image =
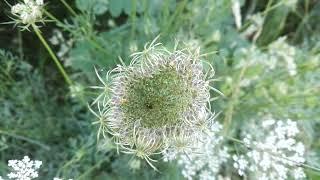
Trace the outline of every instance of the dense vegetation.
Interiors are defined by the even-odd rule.
[[[215,70],[218,81],[214,83],[215,88],[222,92],[223,96],[216,92],[211,92],[214,100],[210,105],[213,111],[222,113],[215,119],[223,125],[223,136],[239,139],[255,124],[261,122],[267,115],[279,120],[290,119],[298,123],[300,131],[298,138],[305,145],[305,163],[313,167],[320,167],[320,2],[316,0],[248,0],[193,0],[78,0],[70,1],[68,6],[61,1],[45,1],[45,24],[38,23],[39,29],[59,59],[71,80],[71,84],[66,81],[33,29],[23,31],[12,24],[1,24],[0,32],[0,175],[4,177],[10,170],[6,162],[11,159],[22,159],[25,154],[44,163],[39,171],[39,179],[50,179],[57,177],[84,179],[184,179],[180,166],[175,162],[166,162],[160,161],[155,163],[160,172],[156,172],[143,160],[118,152],[111,140],[97,141],[98,125],[94,124],[97,120],[87,107],[100,94],[99,90],[89,88],[100,83],[95,73],[95,66],[103,76],[120,63],[119,56],[128,65],[130,61],[130,54],[137,51],[142,51],[146,42],[152,41],[159,34],[159,41],[166,45],[168,49],[173,49],[176,39],[191,47],[200,47],[201,54],[207,54],[205,59]],[[233,179],[241,179],[233,165],[233,161],[230,157],[219,169],[219,175]],[[231,154],[236,154],[244,149],[243,144],[227,139],[223,143]],[[0,6],[3,10],[0,15],[1,22],[11,22],[11,8],[2,0]],[[319,171],[304,167],[308,179],[320,179]],[[180,81],[168,71],[169,80]],[[248,133],[259,134],[260,128],[254,128]],[[145,97],[141,95],[137,101],[137,108]],[[182,91],[182,87],[176,87],[175,95]],[[162,104],[177,105],[167,101]],[[132,90],[139,91],[139,84]],[[148,93],[154,93],[156,86]],[[133,116],[143,116],[132,112]],[[164,114],[163,118],[172,118]]]

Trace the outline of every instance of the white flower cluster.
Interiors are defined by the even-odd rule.
[[[190,180],[197,177],[201,180],[213,180],[218,178],[220,168],[222,164],[226,162],[229,157],[228,151],[227,147],[221,148],[223,138],[217,134],[221,130],[222,126],[217,122],[215,122],[212,127],[210,132],[203,134],[199,134],[199,136],[202,136],[201,140],[194,144],[193,148],[188,150],[184,152],[178,152],[173,149],[169,149],[164,152],[164,161],[171,161],[177,158],[178,165],[182,167],[182,174],[186,179]]]
[[[275,41],[269,45],[269,51],[268,51],[270,55],[269,57],[270,61],[279,62],[279,59],[281,62],[281,60],[285,62],[285,66],[287,69],[289,73],[289,75],[293,76],[297,74],[297,69],[295,61],[296,51],[295,47],[291,46],[287,43],[286,42],[286,37],[283,37],[279,38]]]
[[[53,30],[53,34],[52,36],[49,40],[51,43],[52,44],[59,47],[59,51],[57,53],[57,57],[58,55],[59,59],[63,61],[65,66],[71,66],[71,61],[69,57],[68,58],[68,53],[69,53],[71,48],[72,48],[74,41],[72,38],[68,39],[69,40],[65,39],[65,38],[60,30],[56,29]]]
[[[37,160],[34,161],[29,158],[28,156],[23,156],[25,157],[21,160],[9,160],[8,162],[8,166],[12,168],[12,172],[7,175],[9,179],[24,180],[30,180],[39,176],[37,171],[40,167],[42,164],[42,162]]]
[[[25,157],[21,160],[9,160],[8,162],[8,166],[11,167],[12,171],[6,176],[10,179],[19,180],[31,180],[38,177],[38,171],[41,165],[42,165],[42,161],[36,160],[32,160],[27,156],[23,156]],[[62,178],[54,177],[53,180],[65,180]],[[1,176],[0,175],[0,180],[4,180],[5,179]],[[67,179],[70,180],[74,180],[72,179]]]
[[[41,21],[43,13],[42,10],[42,8],[44,4],[43,0],[23,0],[23,2],[17,4],[11,7],[11,13],[20,19],[16,20],[24,24],[30,25],[35,23],[39,21]]]
[[[245,137],[243,141],[248,147],[249,150],[244,154],[233,156],[234,166],[237,169],[240,176],[246,175],[254,179],[265,180],[282,180],[290,178],[297,179],[304,179],[305,177],[304,171],[300,165],[305,162],[304,153],[305,153],[305,149],[304,145],[296,140],[299,130],[297,126],[297,123],[289,119],[285,121],[277,120],[268,117],[261,125],[253,125],[247,129]]]
[[[234,55],[239,61],[235,68],[240,69],[244,67],[252,68],[252,71],[257,71],[254,73],[248,74],[241,80],[240,85],[242,87],[246,87],[252,84],[252,82],[259,80],[261,74],[270,72],[274,70],[281,69],[286,69],[286,70],[290,76],[296,76],[297,72],[296,56],[298,55],[298,51],[295,47],[288,44],[285,37],[283,37],[278,39],[272,43],[268,47],[268,52],[263,52],[253,45],[245,48],[240,48],[235,51]],[[229,83],[233,83],[231,78]]]

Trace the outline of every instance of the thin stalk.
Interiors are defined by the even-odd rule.
[[[21,61],[23,58],[23,45],[22,36],[22,32],[20,31],[18,31],[18,46],[19,46],[18,50],[20,58]]]
[[[56,174],[58,176],[62,175],[61,174],[62,171],[63,173],[64,169],[65,169],[69,166],[70,166],[75,163],[81,160],[81,158],[86,154],[81,153],[79,156],[79,153],[76,152],[74,156],[73,155],[72,159],[67,162],[62,166],[59,168]],[[82,151],[83,149],[84,148],[80,148],[78,152]]]
[[[0,129],[0,134],[1,134],[12,137],[16,139],[22,140],[32,144],[34,144],[46,150],[50,150],[50,147],[38,141],[28,138],[24,136],[22,136],[8,132],[1,130]]]
[[[271,6],[272,2],[267,4],[269,5],[267,7],[261,14],[264,15],[268,14],[270,11],[284,4],[283,3],[282,1],[279,2]]]
[[[274,5],[272,5],[273,0],[272,2],[272,0],[270,1],[269,1],[266,8],[266,9],[260,14],[264,16],[266,15],[272,10],[282,5],[283,3],[284,2],[280,2]],[[246,30],[246,28],[254,22],[250,21],[246,21],[241,27],[241,28],[237,31],[242,32],[245,30]]]
[[[105,162],[106,161],[108,160],[105,158],[104,158],[102,159],[96,163],[95,164],[95,165],[88,169],[83,173],[79,176],[76,178],[79,180],[83,179],[88,178],[87,176],[93,171],[101,166],[101,164]]]
[[[36,34],[40,40],[47,50],[57,66],[59,70],[63,76],[66,82],[71,86],[73,84],[71,80],[61,64],[56,56],[53,52],[52,50],[46,41],[43,37],[40,31],[36,25],[34,24],[32,24],[32,28],[33,28]]]
[[[65,0],[60,0],[63,4],[70,12],[72,15],[76,16],[77,14],[76,13],[71,7]]]
[[[244,75],[247,68],[247,65],[245,65],[241,70],[239,77],[232,91],[232,94],[231,99],[225,114],[226,114],[224,120],[223,119],[224,125],[223,123],[224,130],[224,134],[227,134],[229,128],[232,121],[232,119],[234,111],[234,106],[236,105],[239,98],[240,84],[241,81]]]
[[[104,47],[103,47],[97,42],[92,38],[89,38],[91,37],[85,35],[85,38],[98,50],[107,56],[110,56],[106,51]],[[66,26],[64,26],[64,24],[53,15],[49,12],[48,11],[44,11],[47,16],[52,20],[56,22],[56,23],[64,28],[71,33],[73,33],[72,29],[71,29]],[[86,34],[85,31],[84,33]]]
[[[137,4],[136,0],[133,0],[132,3],[133,3],[132,7],[131,18],[131,26],[132,24],[131,31],[131,40],[135,39],[134,38],[135,33],[136,29],[136,24],[135,26],[136,22],[136,2]]]
[[[175,12],[174,13],[171,17],[172,18],[169,18],[168,22],[164,28],[164,34],[167,34],[169,31],[169,29],[170,27],[174,27],[177,26],[173,23],[176,18],[181,14],[179,13],[182,13],[187,4],[188,1],[186,0],[182,1],[181,1],[177,7]]]

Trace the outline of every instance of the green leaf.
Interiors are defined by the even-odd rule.
[[[110,12],[113,17],[118,17],[121,13],[126,3],[124,0],[110,0],[109,4]]]
[[[284,26],[288,15],[289,13],[289,8],[283,5],[271,11],[270,11],[266,17],[266,19],[263,25],[263,29],[257,41],[257,44],[260,46],[264,46],[270,43],[278,38],[283,29]]]
[[[96,0],[96,2],[93,8],[93,10],[96,15],[100,15],[104,13],[108,10],[108,2],[109,4],[108,0]]]
[[[104,13],[108,10],[108,0],[76,0],[76,7],[82,11],[87,12],[91,12],[96,15],[100,15]]]
[[[75,3],[77,8],[82,11],[88,11],[90,8],[91,3],[92,5],[92,1],[84,0],[76,0],[76,1]]]

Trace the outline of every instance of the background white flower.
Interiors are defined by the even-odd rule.
[[[8,179],[23,180],[30,180],[39,176],[37,171],[40,167],[42,165],[42,161],[34,160],[34,161],[29,158],[28,156],[23,156],[25,157],[21,160],[10,160],[8,161],[8,165],[10,168],[11,166],[12,172],[7,175],[10,178]]]
[[[21,23],[26,25],[26,29],[29,25],[34,24],[37,22],[43,22],[43,17],[42,19],[43,13],[43,9],[42,9],[44,4],[43,0],[25,0],[22,2],[18,3],[15,5],[11,7],[11,13],[18,18],[14,20],[18,23]]]
[[[244,141],[249,150],[244,154],[233,156],[234,166],[238,171],[238,175],[242,176],[246,174],[253,179],[274,180],[281,180],[290,178],[297,179],[302,179],[306,177],[303,170],[299,165],[305,162],[304,154],[305,150],[303,143],[296,140],[297,136],[300,132],[298,128],[297,123],[289,119],[284,121],[282,120],[276,120],[272,118],[266,118],[261,124],[251,124],[243,134],[244,136],[243,142]]]
[[[185,152],[178,152],[173,150],[175,149],[164,151],[164,161],[171,161],[177,158],[177,163],[182,169],[182,175],[187,179],[193,179],[197,177],[201,180],[212,180],[217,179],[221,165],[227,161],[229,157],[228,150],[226,146],[222,146],[223,138],[218,134],[222,128],[221,124],[215,122],[211,128],[211,131],[207,133],[197,135],[202,137],[200,141],[196,142],[193,146],[193,148]]]

